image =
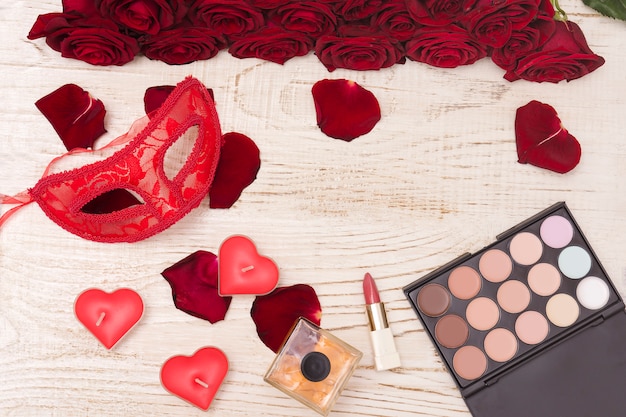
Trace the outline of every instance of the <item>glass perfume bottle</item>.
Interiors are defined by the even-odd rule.
[[[324,416],[328,414],[335,403],[348,380],[355,370],[362,356],[361,352],[325,330],[320,328],[304,318],[300,318],[293,327],[264,377],[265,381]]]

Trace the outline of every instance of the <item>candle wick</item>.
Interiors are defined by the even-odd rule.
[[[198,378],[195,378],[194,382],[200,385],[205,389],[209,387],[209,385],[205,382]]]
[[[254,266],[252,265],[246,267],[241,269],[242,272],[247,272],[254,269]]]
[[[100,325],[104,319],[106,314],[105,312],[102,312],[99,317],[95,324],[98,328]]]

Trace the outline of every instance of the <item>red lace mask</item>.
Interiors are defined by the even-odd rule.
[[[103,242],[133,242],[147,238],[167,228],[183,217],[204,199],[212,183],[219,158],[221,142],[221,133],[218,118],[213,101],[204,86],[195,78],[188,78],[177,86],[158,110],[134,123],[129,132],[97,151],[80,150],[71,152],[53,161],[37,184],[26,192],[14,197],[4,197],[1,202],[21,205],[4,214],[0,224],[13,212],[20,207],[33,201],[37,202],[49,218],[68,231],[86,239]],[[85,209],[91,202],[107,194],[116,192],[133,197],[137,203],[107,212],[96,212]],[[165,164],[166,151],[180,151],[178,142],[187,142],[191,136],[192,140],[187,158],[182,166],[175,172]],[[126,145],[106,159],[64,172],[62,166],[75,156],[100,156],[111,149]]]

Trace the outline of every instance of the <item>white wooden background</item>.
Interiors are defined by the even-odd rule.
[[[330,416],[422,416],[469,417],[469,412],[404,296],[400,288],[465,251],[474,251],[493,241],[496,235],[557,201],[565,199],[621,293],[626,296],[626,140],[624,131],[626,100],[626,23],[602,17],[578,0],[561,0],[562,6],[582,28],[593,50],[606,58],[606,64],[588,77],[559,85],[504,81],[503,72],[487,59],[468,67],[442,70],[413,62],[376,72],[328,71],[312,56],[294,59],[282,66],[253,59],[238,60],[223,52],[215,59],[183,66],[170,66],[141,57],[124,67],[102,68],[63,58],[40,41],[25,39],[38,14],[61,10],[61,0],[1,2],[0,14],[0,192],[11,195],[34,185],[49,162],[65,150],[52,128],[34,106],[36,100],[65,83],[76,83],[106,103],[108,134],[97,143],[99,147],[126,131],[132,122],[143,115],[143,93],[148,86],[175,83],[192,74],[214,90],[223,131],[239,131],[252,137],[261,149],[262,166],[257,180],[230,210],[210,210],[207,202],[165,232],[135,244],[102,244],[80,239],[52,223],[35,203],[23,209],[0,230],[0,416],[311,416],[317,415],[263,382],[262,376],[275,355],[258,340],[249,312],[253,297],[235,297],[225,321],[212,325],[178,311],[173,305],[169,286],[159,272],[197,249],[216,251],[225,236],[245,233],[281,267],[280,286],[306,282],[317,290],[323,309],[322,325],[364,352],[364,358]],[[563,175],[516,163],[513,123],[516,109],[534,99],[551,104],[582,145],[582,162],[573,172]],[[345,78],[357,81],[376,95],[382,108],[382,119],[371,133],[348,143],[328,138],[317,129],[310,87],[322,78]],[[89,286],[111,290],[125,286],[136,289],[146,302],[144,319],[111,352],[104,349],[72,316],[74,297]],[[216,345],[227,353],[232,368],[209,411],[203,412],[164,391],[159,382],[160,365],[171,355],[190,354],[204,345]],[[367,270],[376,277],[403,363],[402,369],[380,372],[374,370],[360,281]]]

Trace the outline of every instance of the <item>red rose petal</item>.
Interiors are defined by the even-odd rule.
[[[98,196],[83,206],[80,211],[89,214],[108,214],[136,205],[144,204],[136,196],[126,189],[113,189]]]
[[[527,163],[559,173],[565,173],[570,171],[579,163],[581,155],[581,148],[579,142],[563,127],[555,109],[549,105],[536,101],[531,101],[526,105],[517,109],[515,125],[517,152],[520,163]]]
[[[174,303],[177,308],[191,315],[214,323],[223,320],[229,307],[232,297],[221,297],[218,293],[218,263],[217,256],[210,252],[200,250],[195,252],[166,269],[161,273],[171,286]]]
[[[237,201],[243,190],[255,180],[260,167],[260,151],[254,142],[248,137],[240,133],[234,132],[229,132],[222,136],[223,143],[218,164],[213,182],[209,191],[210,203],[210,208],[229,208]]]
[[[380,119],[381,115],[378,101],[372,93],[353,81],[342,79],[333,80],[325,79],[314,84],[312,92],[316,110],[317,123],[323,133],[333,138],[350,141],[371,131]]]
[[[320,303],[314,289],[306,284],[299,284],[289,287],[279,287],[269,294],[256,297],[251,309],[251,316],[256,326],[257,333],[263,343],[276,353],[280,348],[292,327],[299,317],[305,317],[317,325],[320,325],[322,312]]]
[[[172,91],[174,90],[175,86],[171,85],[164,85],[160,86],[156,86],[150,87],[145,91],[144,96],[144,109],[146,114],[148,115],[159,108],[163,103]],[[207,89],[208,92],[212,100],[214,100],[213,89]]]
[[[103,103],[75,84],[67,84],[38,100],[35,104],[42,114],[48,119],[68,150],[76,148],[91,148],[95,140],[106,132],[104,125],[104,119],[106,112]]]
[[[163,103],[172,91],[174,90],[175,86],[171,85],[165,85],[161,86],[156,86],[150,87],[145,91],[144,98],[144,105],[145,113],[148,115],[159,108]]]

